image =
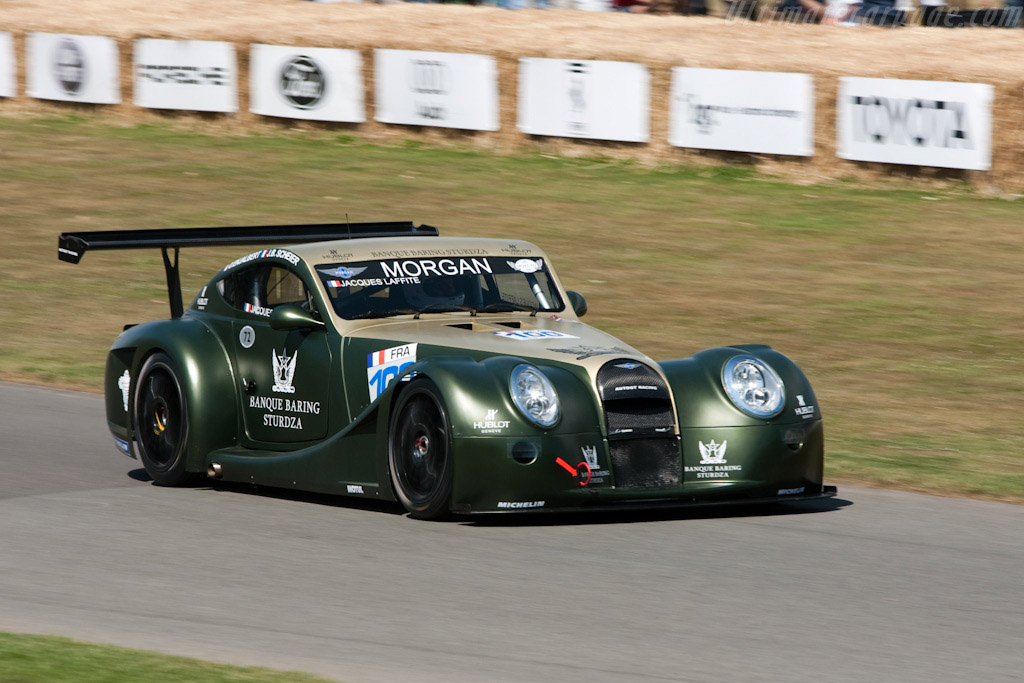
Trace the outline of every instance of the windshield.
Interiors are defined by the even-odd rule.
[[[564,304],[542,258],[510,259],[506,257],[482,257],[391,260],[377,260],[317,265],[316,271],[323,282],[336,313],[344,319],[372,318],[415,314],[466,311],[473,313],[499,313],[517,311],[563,311]]]

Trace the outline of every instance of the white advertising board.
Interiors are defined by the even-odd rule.
[[[16,93],[15,60],[14,46],[11,34],[6,32],[0,32],[0,97],[14,97]]]
[[[252,44],[250,52],[250,111],[259,115],[299,119],[344,122],[365,122],[361,55],[355,50],[292,47]]]
[[[375,57],[376,120],[385,123],[493,131],[499,129],[497,67],[493,56],[417,51],[376,49]]]
[[[135,42],[134,61],[135,105],[148,108],[219,112],[237,112],[237,72],[234,48],[231,43],[207,41],[179,41],[156,39],[140,39]]]
[[[38,33],[29,33],[27,37],[27,95],[39,99],[108,104],[121,103],[119,57],[116,42],[110,37]]]
[[[813,78],[808,74],[674,67],[672,71],[669,144],[681,147],[782,155],[809,156],[813,155],[814,123]]]
[[[840,81],[837,99],[837,140],[838,156],[845,159],[961,169],[989,170],[991,161],[991,111],[994,87],[988,84],[844,77]]]
[[[649,138],[649,74],[645,65],[625,62],[536,58],[520,58],[519,66],[518,129],[526,134],[633,142],[647,142]]]

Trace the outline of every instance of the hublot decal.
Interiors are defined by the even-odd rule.
[[[509,420],[497,420],[497,409],[488,409],[486,419],[482,421],[473,421],[473,428],[485,434],[495,434],[500,433],[509,427],[511,423]]]

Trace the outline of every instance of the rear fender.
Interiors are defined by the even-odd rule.
[[[131,327],[119,336],[108,354],[104,385],[108,424],[113,432],[131,443],[134,435],[130,408],[134,403],[138,374],[148,357],[157,352],[168,354],[177,369],[188,408],[189,429],[187,470],[197,472],[205,470],[205,455],[210,451],[237,444],[239,423],[237,406],[240,399],[229,357],[219,338],[202,321],[185,317],[151,322]],[[127,396],[123,389],[128,384]]]

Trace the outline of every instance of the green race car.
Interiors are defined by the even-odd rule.
[[[801,500],[835,495],[836,487],[824,486],[822,417],[810,382],[793,362],[764,344],[707,349],[685,359],[656,362],[619,340],[580,321],[588,308],[582,295],[564,289],[543,251],[521,240],[440,237],[435,228],[400,222],[66,233],[59,240],[59,258],[76,264],[88,249],[161,248],[167,276],[172,318],[127,326],[108,354],[105,384],[107,422],[121,452],[140,460],[156,483],[175,486],[202,474],[215,479],[398,501],[415,517],[434,519],[450,514]],[[178,274],[178,250],[184,246],[267,245],[224,266],[183,310]]]

